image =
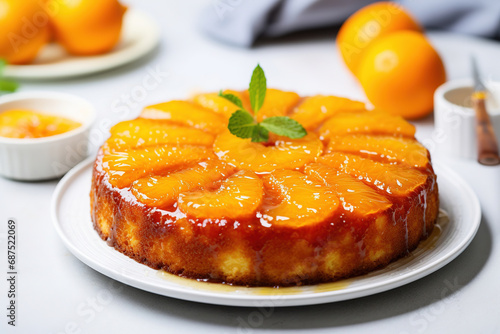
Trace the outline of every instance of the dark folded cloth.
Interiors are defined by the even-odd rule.
[[[275,37],[302,30],[324,27],[340,26],[344,20],[358,9],[376,1],[369,0],[221,0],[211,0],[211,5],[204,10],[201,17],[201,29],[214,38],[223,42],[244,47],[250,47],[259,36]],[[500,0],[404,0],[398,2],[408,9],[419,22],[427,28],[444,30],[497,39],[500,39]]]

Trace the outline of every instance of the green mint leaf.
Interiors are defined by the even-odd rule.
[[[258,64],[253,72],[250,83],[249,88],[249,93],[251,105],[255,116],[262,106],[264,102],[266,93],[267,86],[266,79],[263,69]]]
[[[0,74],[4,72],[3,71],[5,67],[7,64],[6,60],[2,58],[0,58]]]
[[[219,96],[224,98],[231,102],[237,106],[243,109],[243,105],[241,100],[240,99],[240,98],[233,94],[224,94],[221,90],[219,93]]]
[[[257,124],[254,127],[252,135],[252,142],[267,142],[269,139],[269,131],[263,127]]]
[[[242,110],[238,110],[232,114],[229,120],[228,127],[229,131],[234,135],[240,138],[249,138],[253,137],[254,129],[257,125],[253,117],[249,112]]]
[[[14,92],[18,89],[19,85],[17,82],[6,80],[1,80],[0,78],[0,92],[8,92],[10,93]]]
[[[288,137],[292,139],[296,139],[304,137],[307,133],[301,124],[294,120],[288,117],[284,116],[268,117],[261,122],[260,121],[260,126],[275,134]]]
[[[18,89],[19,85],[17,82],[10,80],[3,79],[3,72],[7,64],[6,60],[1,58],[0,59],[0,93],[10,93],[14,92]]]

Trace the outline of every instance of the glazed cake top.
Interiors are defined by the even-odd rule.
[[[198,95],[189,101],[171,101],[146,107],[137,119],[119,123],[111,129],[111,136],[101,148],[102,167],[112,187],[129,190],[137,200],[147,206],[168,210],[180,210],[189,217],[207,219],[258,219],[264,224],[282,224],[292,226],[301,226],[324,221],[340,208],[353,215],[363,216],[388,209],[396,198],[407,196],[426,182],[432,171],[428,151],[414,139],[415,128],[402,118],[375,111],[366,111],[364,103],[334,96],[315,96],[302,98],[295,93],[268,88],[265,101],[256,118],[260,121],[268,117],[287,115],[301,123],[308,133],[304,138],[292,139],[271,134],[267,143],[257,143],[234,136],[227,129],[228,119],[238,107],[215,93]],[[228,91],[240,98],[246,110],[251,110],[248,92]]]

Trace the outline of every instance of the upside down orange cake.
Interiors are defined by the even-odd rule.
[[[246,286],[288,286],[328,282],[369,272],[409,253],[431,232],[438,214],[438,188],[428,152],[414,137],[415,128],[403,119],[376,111],[366,111],[363,103],[333,96],[298,97],[297,93],[268,89],[266,98],[257,116],[257,121],[273,116],[287,115],[300,123],[309,132],[304,138],[292,139],[271,134],[267,142],[258,143],[232,135],[227,129],[228,119],[239,107],[217,94],[199,94],[189,101],[172,101],[146,107],[139,118],[117,124],[111,130],[111,136],[100,149],[94,166],[91,193],[91,213],[94,226],[101,237],[117,250],[146,265],[185,277]],[[246,110],[251,110],[248,91],[225,91],[240,98]]]

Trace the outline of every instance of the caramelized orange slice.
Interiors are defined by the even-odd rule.
[[[141,113],[140,117],[148,119],[159,119],[166,120],[171,123],[191,127],[212,133],[218,133],[227,127],[227,119],[224,117],[210,110],[198,106],[192,103],[185,101],[171,101],[146,107]]]
[[[365,112],[343,112],[333,116],[324,123],[319,130],[319,134],[322,139],[328,139],[335,136],[350,134],[371,134],[396,135],[410,137],[414,137],[415,131],[415,127],[399,116],[395,116],[377,111],[367,111]]]
[[[224,116],[228,120],[232,114],[236,111],[240,109],[239,107],[230,101],[220,96],[216,93],[210,93],[206,94],[199,94],[193,97],[193,102],[202,107],[213,111]]]
[[[246,170],[242,170],[222,182],[220,188],[214,191],[206,190],[195,192],[181,193],[178,201],[180,210],[187,214],[196,218],[242,219],[251,217],[257,210],[261,204],[263,196],[263,184],[259,177],[253,172]]]
[[[266,118],[276,116],[283,116],[287,115],[300,100],[300,96],[294,92],[290,92],[273,89],[267,89],[266,93],[266,97],[264,103],[260,109],[257,114],[257,121],[259,122]]]
[[[234,168],[226,164],[222,163],[214,156],[213,159],[201,162],[190,168],[186,169],[163,176],[147,176],[137,180],[132,185],[131,190],[135,197],[141,202],[148,205],[158,207],[168,207],[174,204],[177,200],[180,193],[194,190],[208,186],[221,179],[226,177],[235,170]]]
[[[283,170],[278,170],[262,177],[270,198],[276,198],[280,201],[277,204],[273,201],[265,203],[262,212],[261,222],[266,221],[271,224],[298,227],[314,224],[323,221],[332,215],[337,208],[339,203],[338,198],[326,187],[314,182],[305,175],[297,171]]]
[[[163,145],[167,144],[178,145],[182,144],[189,145],[196,145],[211,146],[215,138],[212,134],[197,129],[173,125],[161,120],[143,119],[139,118],[134,120],[121,122],[110,128],[111,136],[107,141],[108,146],[116,151],[125,148],[136,148],[157,145]]]
[[[303,125],[306,129],[310,130],[318,128],[326,119],[342,111],[359,110],[365,110],[365,103],[348,99],[343,97],[319,95],[305,98],[303,102],[295,108],[294,113],[290,116]]]
[[[110,183],[114,186],[121,188],[129,186],[133,181],[145,175],[181,166],[199,161],[208,157],[211,153],[207,151],[207,147],[186,145],[184,146],[155,146],[138,149],[131,149],[124,152],[115,152],[103,155],[103,168],[108,174]]]
[[[354,135],[331,137],[327,149],[330,152],[338,152],[353,153],[367,157],[373,157],[378,160],[389,162],[396,162],[405,163],[411,166],[419,168],[423,168],[427,166],[429,162],[429,155],[427,149],[414,139],[386,136]]]
[[[248,169],[257,172],[270,172],[276,169],[282,168],[289,169],[296,169],[301,167],[308,162],[313,162],[315,158],[321,154],[323,149],[323,145],[316,135],[311,133],[300,139],[290,139],[285,137],[281,137],[271,146],[264,145],[261,143],[255,143],[248,139],[239,138],[228,132],[224,132],[216,138],[214,145],[214,152],[218,155],[221,160],[236,166],[242,169]]]
[[[373,189],[351,175],[340,173],[331,167],[318,163],[313,163],[306,166],[305,173],[315,180],[320,182],[326,186],[333,188],[341,203],[345,210],[358,216],[362,217],[384,211],[392,206],[392,203],[385,197],[379,194]]]
[[[344,173],[352,175],[366,183],[394,195],[401,196],[406,196],[426,182],[428,176],[416,169],[411,169],[405,166],[377,162],[351,154],[333,153],[319,157],[316,161],[335,168]]]

